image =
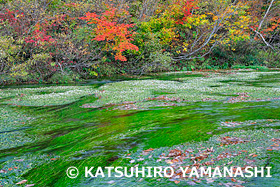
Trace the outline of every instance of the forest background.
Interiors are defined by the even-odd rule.
[[[141,75],[149,72],[237,68],[252,67],[259,69],[280,67],[280,1],[270,0],[136,0],[34,0],[0,0],[0,84],[24,83],[28,82],[45,83],[65,83],[85,79],[118,75]]]

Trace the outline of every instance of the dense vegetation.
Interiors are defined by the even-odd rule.
[[[174,70],[185,70],[242,67],[247,65],[274,67],[280,67],[279,56],[280,42],[279,29],[280,19],[279,9],[280,2],[273,0],[269,1],[259,0],[210,0],[206,1],[200,0],[85,0],[78,1],[72,0],[44,0],[40,1],[30,0],[0,0],[0,83],[25,82],[66,82],[74,80],[119,74],[142,74],[146,72],[152,72]]]

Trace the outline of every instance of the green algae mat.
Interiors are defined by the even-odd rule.
[[[88,84],[60,86],[35,86],[0,88],[0,186],[181,186],[280,186],[280,71],[261,72],[257,71],[219,71],[217,72],[173,72],[154,75],[137,80],[118,81],[106,83],[89,82]],[[226,166],[234,168],[257,167],[269,167],[271,177],[263,177],[259,175],[251,177],[238,176],[214,177],[186,177],[179,167],[205,167],[222,168]],[[104,168],[109,166],[130,168],[143,167],[168,167],[176,171],[167,177],[156,176],[154,177],[140,176],[103,177],[97,167],[102,167],[106,176],[108,172]],[[100,173],[95,176],[85,176],[85,167],[92,168],[90,175]],[[78,169],[67,173],[70,166]]]

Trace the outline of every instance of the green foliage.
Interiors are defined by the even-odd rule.
[[[106,61],[99,65],[95,68],[94,67],[94,71],[96,71],[98,75],[103,76],[112,76],[121,71],[121,68],[118,67],[111,62],[110,61],[108,58]],[[96,78],[96,74],[94,72],[92,75],[93,78]]]
[[[49,80],[50,83],[62,84],[69,83],[73,83],[74,81],[76,82],[80,80],[81,79],[79,74],[75,73],[76,72],[68,71],[70,72],[59,73],[54,74]]]
[[[252,69],[264,71],[265,70],[270,70],[265,66],[249,66],[239,65],[235,65],[231,68],[236,69]]]
[[[264,64],[269,67],[273,67],[280,68],[280,53],[279,53],[276,51],[269,50],[267,51],[259,50],[257,56],[261,59],[262,59]]]

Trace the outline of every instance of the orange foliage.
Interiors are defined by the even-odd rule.
[[[263,31],[266,32],[272,32],[280,28],[280,16],[276,17],[272,17],[269,21],[270,21],[270,26],[269,26]]]
[[[115,60],[126,61],[128,61],[126,57],[122,55],[122,51],[123,52],[127,50],[133,50],[137,51],[139,50],[137,46],[130,42],[134,40],[131,38],[133,34],[129,29],[135,25],[131,24],[119,23],[120,18],[121,18],[128,15],[128,12],[124,10],[119,11],[115,8],[110,8],[100,15],[98,15],[95,13],[86,13],[85,17],[79,18],[88,21],[88,24],[95,24],[95,27],[93,31],[96,37],[92,40],[101,41],[107,41],[107,46],[109,45],[110,49],[116,51]]]

